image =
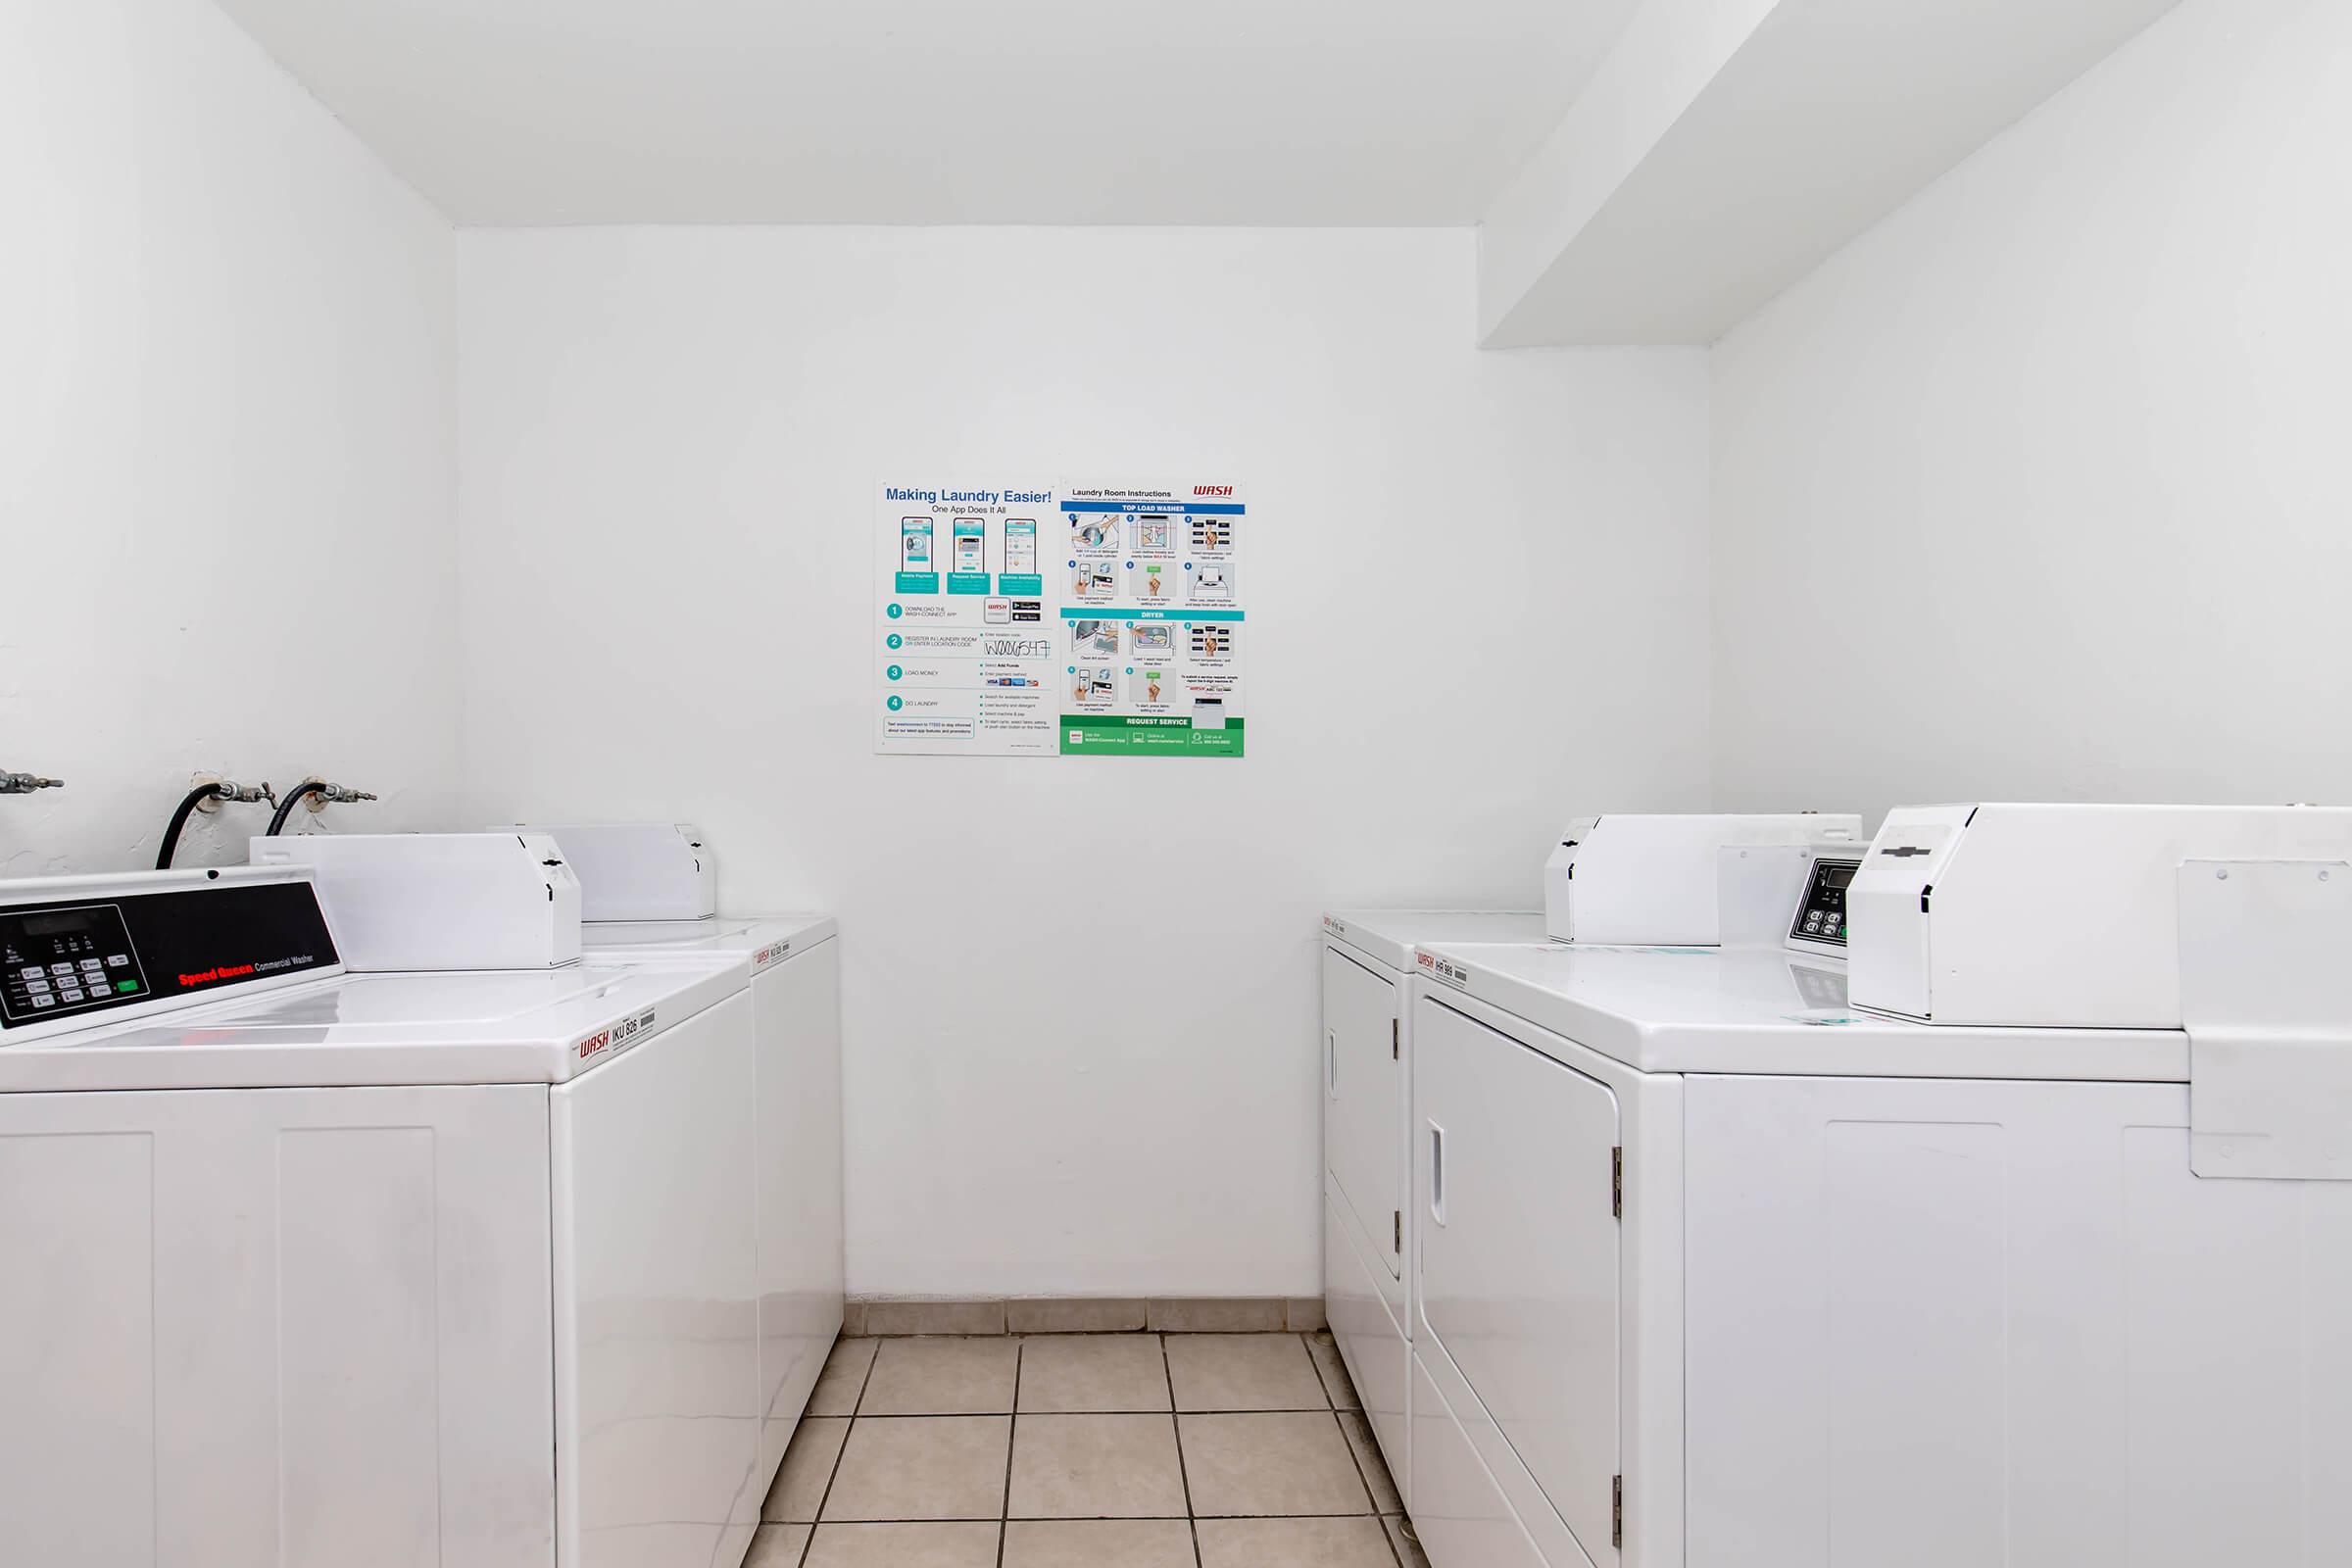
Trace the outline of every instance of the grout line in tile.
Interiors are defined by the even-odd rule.
[[[992,1523],[1020,1522],[1038,1524],[1123,1522],[1183,1522],[1189,1517],[1205,1517],[1210,1523],[1228,1520],[1250,1521],[1265,1519],[1296,1520],[1339,1520],[1374,1517],[1360,1513],[1278,1513],[1200,1516],[1138,1514],[1023,1516],[1009,1521],[996,1516],[934,1516],[828,1521],[832,1525]],[[808,1521],[783,1522],[770,1520],[769,1525],[784,1523],[804,1524]]]
[[[860,1415],[856,1419],[876,1422],[906,1420],[975,1419],[1015,1413],[1010,1411],[965,1410],[938,1412],[886,1412]],[[1336,1412],[1327,1405],[1300,1407],[1268,1407],[1256,1406],[1229,1409],[1188,1409],[1175,1413],[1206,1415],[1265,1415],[1295,1413],[1314,1414],[1354,1413],[1346,1411]],[[1074,1416],[1171,1413],[1165,1406],[1129,1409],[1095,1409],[1076,1411],[1045,1411],[1021,1412],[1035,1416],[1050,1415],[1069,1415]]]
[[[1022,1366],[1025,1356],[1025,1343],[1015,1338],[1015,1375],[1010,1403],[1012,1412],[1008,1415],[1005,1480],[1000,1507],[999,1538],[997,1568],[1002,1568],[1008,1535],[1010,1494],[1019,1411],[1019,1390]]]
[[[1336,1393],[1325,1376],[1318,1357],[1314,1357],[1310,1335],[1300,1334],[1301,1346],[1314,1369],[1319,1386],[1323,1390],[1328,1405],[1336,1411],[1340,1408],[1337,1403]]]
[[[1368,1503],[1383,1540],[1399,1568],[1404,1568],[1393,1538],[1380,1514],[1377,1494],[1370,1486],[1363,1462],[1357,1455],[1354,1444],[1350,1441],[1342,1412],[1335,1409],[1332,1414],[1341,1444],[1348,1452],[1366,1494]]]
[[[1173,1387],[1172,1368],[1168,1354],[1166,1334],[1161,1334],[1156,1337],[1162,1352],[1163,1376],[1166,1380],[1170,1398],[1169,1417],[1179,1459],[1180,1485],[1183,1493],[1188,1533],[1191,1538],[1196,1568],[1200,1568],[1201,1561],[1198,1534],[1198,1520],[1189,1487],[1189,1470],[1185,1459],[1182,1441],[1180,1415]]]
[[[1347,1447],[1359,1475],[1359,1481],[1365,1488],[1376,1520],[1382,1520],[1382,1535],[1398,1568],[1405,1568],[1394,1537],[1388,1529],[1384,1518],[1379,1512],[1379,1501],[1376,1490],[1370,1487],[1369,1477],[1347,1429],[1345,1412],[1338,1406],[1336,1393],[1325,1374],[1319,1358],[1314,1356],[1311,1336],[1302,1335],[1301,1340],[1334,1414],[1335,1422],[1339,1425],[1341,1440]],[[1372,1436],[1368,1418],[1363,1421],[1367,1437]],[[1400,1507],[1400,1517],[1410,1517],[1403,1514]]]
[[[809,1534],[797,1563],[805,1565],[811,1549],[818,1525],[822,1522],[832,1486],[836,1480],[858,1418],[857,1411],[860,1407],[878,1358],[878,1346],[875,1356],[869,1357],[851,1415],[845,1423],[843,1443],[837,1450],[815,1511],[816,1519],[810,1522]]]

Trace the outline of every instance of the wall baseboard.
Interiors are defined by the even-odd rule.
[[[1315,1298],[853,1298],[845,1304],[845,1336],[977,1335],[1137,1332],[1144,1331],[1213,1333],[1317,1332],[1326,1327],[1323,1300]]]

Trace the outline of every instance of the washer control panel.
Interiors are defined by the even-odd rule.
[[[1788,933],[1790,943],[1826,946],[1841,953],[1847,945],[1847,889],[1860,868],[1858,858],[1817,858],[1811,869]]]
[[[108,903],[33,910],[16,910],[0,916],[0,1005],[10,1022],[61,1015],[153,994],[135,955],[120,906]]]
[[[235,883],[21,903],[0,902],[0,1029],[56,1023],[165,999],[196,996],[245,984],[278,981],[336,965],[339,956],[310,882],[306,880]]]

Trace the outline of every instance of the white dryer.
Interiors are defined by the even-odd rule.
[[[241,868],[0,883],[0,1508],[12,1561],[91,1563],[436,1563],[493,1568],[735,1562],[757,1525],[760,1418],[753,1206],[752,1012],[747,965],[659,968],[593,961],[533,971],[346,974],[305,868]]]
[[[1325,1177],[1324,1268],[1326,1316],[1362,1401],[1368,1422],[1401,1490],[1411,1484],[1407,1454],[1410,1307],[1408,1268],[1411,1240],[1409,1140],[1412,1007],[1418,945],[1440,941],[1543,944],[1547,940],[1541,911],[1362,910],[1324,915],[1321,966]]]
[[[1411,1510],[1435,1567],[1816,1568],[1831,1561],[1958,1568],[1995,1562],[2172,1564],[2352,1561],[2352,1183],[2200,1182],[2189,1170],[2188,1039],[2177,1030],[1934,1027],[1849,1008],[1844,961],[1808,953],[1438,946],[1414,1007],[1416,1272]],[[1805,906],[1842,910],[1843,872],[1824,867]]]

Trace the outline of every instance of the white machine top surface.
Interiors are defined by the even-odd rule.
[[[820,914],[783,914],[766,916],[718,916],[689,920],[582,923],[583,951],[593,959],[698,956],[749,957],[756,972],[837,935],[835,918]]]
[[[2188,1038],[2179,1031],[1933,1026],[1875,1016],[1848,1007],[1844,963],[1775,949],[1686,949],[1445,944],[1423,948],[1419,970],[1434,993],[1460,992],[1642,1071],[1845,1076],[2187,1082]]]
[[[191,1008],[128,1024],[106,1025],[0,1046],[0,1092],[156,1090],[213,1088],[413,1086],[565,1082],[742,990],[750,973],[745,965],[652,969],[591,962],[554,970],[344,975]]]
[[[1545,944],[1548,940],[1543,911],[1369,909],[1327,912],[1322,919],[1325,934],[1376,961],[1398,970],[1412,969],[1414,949],[1439,944]]]

